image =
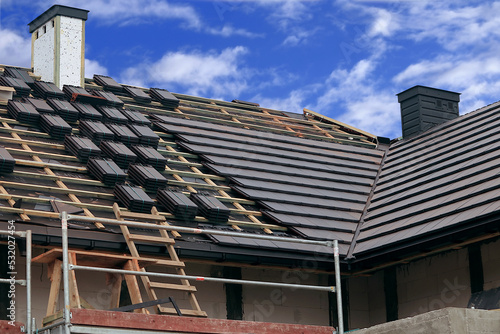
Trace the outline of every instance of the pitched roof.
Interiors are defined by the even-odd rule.
[[[50,243],[51,228],[60,226],[54,208],[63,204],[99,217],[113,217],[111,205],[118,200],[122,210],[142,210],[146,201],[154,205],[174,224],[235,231],[319,240],[339,240],[341,254],[353,263],[388,261],[387,254],[403,255],[401,250],[435,242],[431,247],[451,242],[450,237],[473,230],[484,233],[479,227],[491,226],[489,218],[500,212],[500,187],[497,181],[499,104],[494,104],[438,126],[410,140],[395,141],[389,145],[377,137],[306,109],[302,115],[264,108],[257,104],[236,100],[229,102],[117,84],[112,78],[97,76],[86,80],[85,88],[88,94],[58,95],[61,100],[77,99],[78,121],[65,111],[39,109],[37,113],[59,113],[59,125],[48,122],[43,128],[34,123],[26,123],[34,113],[10,110],[7,102],[0,102],[0,142],[16,162],[13,173],[4,173],[1,179],[3,205],[0,210],[5,219],[20,217],[27,224],[44,226],[45,233],[39,232],[40,242]],[[206,236],[184,234],[176,241],[183,256],[228,261],[270,264],[285,266],[321,255],[324,259],[323,267],[330,268],[331,248],[226,236]],[[124,241],[112,235],[119,230],[107,226],[99,231],[90,223],[73,223],[71,227],[80,229],[73,241],[83,247],[121,249]],[[198,208],[198,215],[191,219],[175,210],[175,203],[166,203],[169,194],[157,195],[156,188],[166,183],[167,190],[190,197]],[[126,175],[116,167],[126,169],[132,163],[152,164],[151,168],[133,167],[125,180],[133,187],[115,186],[113,179]],[[230,217],[210,216],[210,205],[226,206]],[[67,123],[73,136],[63,141],[61,122]],[[49,98],[40,89],[28,91],[32,98]],[[196,200],[194,193],[206,196],[206,200]],[[101,103],[112,105],[112,114]],[[97,160],[86,161],[93,156],[102,156]],[[162,250],[153,247],[148,249],[153,253]],[[23,91],[14,100],[22,100]]]

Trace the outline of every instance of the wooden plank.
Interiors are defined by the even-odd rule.
[[[50,316],[56,314],[56,307],[58,300],[61,287],[62,273],[62,261],[56,259],[52,265],[52,270],[50,276],[51,283],[47,307],[46,316]]]
[[[5,181],[0,181],[0,185],[4,186],[4,187],[20,189],[40,191],[46,193],[50,192],[53,193],[66,194],[70,195],[70,194],[95,198],[114,199],[114,195],[112,194],[81,190],[55,187],[36,185],[15,182]]]
[[[78,173],[87,173],[87,169],[85,167],[81,167],[65,165],[52,163],[47,163],[43,162],[26,160],[20,159],[15,159],[16,161],[16,165],[33,167],[40,168],[49,168],[57,170],[68,171]]]
[[[107,281],[112,284],[111,285],[111,299],[109,308],[111,309],[120,307],[119,306],[120,298],[122,282],[123,281],[123,277],[122,275],[112,274],[107,273]]]
[[[100,310],[88,310],[76,309],[71,311],[73,315],[72,320],[72,324],[84,326],[101,327],[123,329],[133,329],[139,332],[156,331],[168,333],[181,333],[204,334],[208,333],[217,334],[239,333],[278,334],[332,334],[335,330],[332,326],[300,325],[296,324],[274,323],[254,321],[243,321],[207,318],[207,319],[189,317],[189,310],[181,317],[174,315],[150,315],[136,314],[128,312],[116,312]]]
[[[139,286],[135,275],[124,275],[131,300],[132,303],[135,304],[142,303],[143,301],[141,295]],[[127,261],[124,267],[125,270],[135,271],[135,269],[132,261],[130,260],[131,261]],[[133,311],[136,313],[145,313],[148,311],[144,309],[137,309]]]
[[[138,261],[140,266],[147,266],[155,264],[157,265],[160,259],[136,257],[133,257],[129,255],[109,253],[105,252],[88,251],[78,250],[72,250],[71,252],[76,255],[76,259],[80,265],[87,266],[87,265],[100,267],[113,268],[122,268],[127,261],[134,260]],[[32,260],[33,263],[49,263],[62,258],[62,248],[54,248],[39,255]]]
[[[77,283],[75,270],[71,270],[69,273],[69,284],[70,302],[70,306],[73,308],[81,308],[80,297]],[[69,251],[69,260],[70,264],[77,265],[76,256],[74,252]]]
[[[171,185],[184,186],[188,186],[200,188],[209,189],[220,190],[224,190],[228,191],[232,189],[231,188],[227,186],[212,185],[193,182],[182,181],[174,180],[168,180],[168,184]]]
[[[165,221],[166,219],[164,216],[160,215],[153,215],[149,214],[132,212],[126,211],[122,211],[118,209],[115,213],[116,214],[118,219],[120,218],[125,219],[133,219],[151,221]]]
[[[39,151],[31,151],[23,150],[12,148],[6,148],[6,150],[10,152],[8,153],[26,156],[35,156],[52,159],[57,160],[76,162],[79,162],[79,159],[73,156],[59,154],[43,152]]]
[[[180,309],[181,312],[183,316],[190,316],[203,317],[207,317],[207,316],[206,312],[199,310],[184,309]],[[177,315],[175,308],[171,307],[164,307],[160,306],[159,309],[160,309],[160,313],[165,314],[173,314]]]
[[[157,282],[150,282],[149,285],[152,288],[157,288],[174,290],[192,292],[196,292],[197,290],[195,286],[190,286],[178,284],[174,284]]]

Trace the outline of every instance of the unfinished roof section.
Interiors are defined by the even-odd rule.
[[[287,227],[296,234],[309,239],[326,240],[338,239],[342,243],[341,250],[345,254],[352,239],[377,173],[384,152],[376,149],[349,146],[281,135],[271,135],[248,129],[236,129],[226,126],[209,124],[196,121],[179,119],[167,116],[154,116],[158,121],[157,126],[168,133],[174,134],[180,146],[202,158],[202,163],[215,173],[229,178],[231,188],[245,197],[258,202],[262,206],[264,215],[274,223]],[[213,236],[216,241],[223,244],[243,247],[272,247],[270,242],[258,242],[225,237]],[[289,245],[291,249],[296,249],[297,245]],[[280,249],[285,245],[274,245]]]
[[[112,202],[120,202],[120,211],[146,211],[152,204],[173,224],[297,238],[320,240],[340,239],[341,253],[346,254],[384,152],[377,149],[375,139],[361,134],[346,133],[337,126],[254,105],[199,98],[169,92],[177,102],[167,104],[137,97],[151,96],[151,90],[142,88],[121,89],[108,78],[102,83],[87,79],[84,89],[95,96],[101,96],[125,116],[118,119],[105,111],[100,100],[87,99],[84,103],[68,103],[69,96],[34,77],[35,83],[30,98],[40,102],[54,97],[54,90],[62,102],[76,108],[66,122],[64,134],[52,122],[47,127],[26,123],[16,115],[8,117],[7,103],[0,103],[2,122],[1,141],[16,162],[13,173],[4,175],[0,182],[4,190],[0,212],[28,223],[34,221],[45,228],[60,226],[50,201],[70,206],[88,216],[113,217]],[[225,238],[183,234],[175,241],[184,257],[291,266],[300,259],[313,258],[316,253],[326,254],[324,267],[331,268],[332,247],[303,246],[299,248],[291,242],[263,242],[241,238]],[[117,241],[114,227],[98,228],[88,223],[72,223],[88,236],[78,238],[78,246],[89,248],[98,240],[109,240],[104,243],[110,251],[124,248],[123,241]],[[182,194],[197,206],[195,216],[180,214],[164,194]],[[59,107],[49,116],[60,118],[66,110]],[[44,243],[50,243],[51,236],[43,232]],[[88,159],[98,157],[100,162],[87,164]],[[201,196],[211,201],[195,201]],[[131,162],[145,165],[130,167]],[[124,182],[124,186],[117,186],[115,181]],[[160,247],[149,252],[161,252]],[[134,141],[135,136],[145,140]]]
[[[472,237],[478,231],[491,231],[499,228],[491,226],[493,219],[500,211],[500,184],[497,177],[500,172],[500,103],[496,103],[435,127],[411,140],[402,141],[391,146],[370,206],[354,249],[354,254],[358,259],[375,256],[381,252],[408,247],[442,237],[447,240],[455,242]],[[457,237],[458,233],[466,233],[467,236]]]

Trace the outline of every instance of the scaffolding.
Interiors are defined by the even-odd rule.
[[[69,215],[63,211],[60,216],[61,220],[62,234],[62,260],[63,284],[64,298],[63,319],[59,321],[38,329],[36,333],[51,333],[51,330],[63,328],[65,334],[75,333],[72,329],[70,309],[70,285],[69,280],[70,272],[77,271],[88,271],[103,272],[113,274],[155,277],[176,278],[201,282],[214,282],[247,285],[301,289],[313,291],[320,291],[332,293],[336,293],[338,322],[339,324],[337,330],[333,330],[333,333],[340,334],[344,333],[342,306],[342,299],[340,285],[340,267],[338,241],[321,241],[300,239],[263,235],[247,234],[235,232],[214,230],[207,230],[194,228],[119,220],[103,218]],[[70,259],[68,241],[68,220],[89,222],[121,226],[172,231],[196,234],[209,234],[241,237],[275,241],[284,241],[296,243],[319,245],[331,247],[334,256],[335,268],[335,286],[321,286],[258,281],[183,275],[151,272],[108,268],[70,264]],[[126,333],[137,333],[133,330]]]
[[[20,280],[15,278],[16,273],[15,266],[9,268],[10,270],[7,274],[11,275],[11,279],[1,278],[0,283],[9,284],[11,285],[11,289],[14,284],[26,287],[26,327],[22,329],[25,333],[32,334],[34,325],[33,324],[33,320],[31,314],[32,309],[31,304],[32,304],[31,295],[31,276],[32,242],[32,230],[22,231],[14,231],[14,225],[9,225],[8,230],[0,230],[0,235],[6,235],[8,239],[8,246],[9,254],[12,252],[15,262],[15,251],[16,245],[15,238],[26,238],[26,278]],[[11,255],[8,255],[9,259]]]

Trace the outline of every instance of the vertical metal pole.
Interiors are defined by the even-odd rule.
[[[334,239],[334,253],[335,275],[336,287],[335,289],[337,301],[338,326],[337,334],[344,334],[343,314],[342,299],[342,293],[341,282],[340,269],[339,252],[338,241]]]
[[[27,305],[27,318],[26,325],[28,334],[32,334],[32,308],[31,303],[32,305],[31,292],[32,294],[31,287],[31,273],[32,251],[32,234],[31,230],[27,230],[26,233],[26,283]]]
[[[65,333],[70,334],[70,307],[69,284],[69,267],[68,238],[67,215],[66,211],[61,212],[62,235],[63,267],[63,273],[64,295],[64,317]]]

